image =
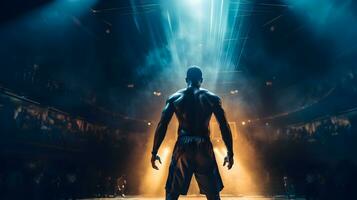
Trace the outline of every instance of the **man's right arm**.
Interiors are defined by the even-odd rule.
[[[173,105],[171,101],[170,103],[170,100],[167,100],[165,107],[162,112],[161,118],[156,129],[154,138],[154,142],[152,152],[153,155],[156,155],[160,146],[163,141],[164,137],[165,137],[168,125],[173,115],[174,111]]]
[[[170,98],[166,103],[166,105],[163,111],[162,112],[161,118],[156,129],[154,138],[154,142],[152,152],[151,163],[153,168],[157,170],[159,169],[155,163],[157,159],[161,164],[161,160],[160,158],[157,154],[159,148],[165,137],[168,125],[172,117],[174,112],[174,108],[172,102],[170,102]]]

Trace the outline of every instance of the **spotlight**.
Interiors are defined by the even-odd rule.
[[[204,12],[204,8],[205,4],[204,4],[203,0],[185,0],[184,3],[187,11],[190,16],[194,19],[202,19]]]
[[[238,90],[231,90],[230,93],[231,94],[233,95],[238,93]]]
[[[202,0],[187,0],[185,1],[187,5],[193,8],[200,8],[202,4]]]
[[[148,122],[147,125],[150,126],[153,124],[150,122]]]
[[[155,91],[154,90],[153,95],[157,96],[161,96],[161,92],[157,91]]]
[[[247,122],[243,121],[241,123],[243,126],[247,124],[245,123]]]

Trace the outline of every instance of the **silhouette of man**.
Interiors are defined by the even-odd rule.
[[[178,134],[178,138],[173,151],[172,160],[169,169],[169,173],[166,185],[166,200],[177,200],[180,195],[186,195],[188,190],[192,175],[194,174],[199,186],[201,194],[205,194],[208,200],[220,200],[219,192],[223,189],[223,184],[218,169],[210,139],[209,122],[213,112],[219,124],[223,140],[227,148],[227,155],[224,159],[224,167],[227,163],[230,170],[233,165],[233,148],[231,131],[222,108],[221,101],[219,97],[205,89],[200,88],[203,79],[201,70],[197,66],[193,66],[188,69],[186,78],[187,88],[180,90],[169,97],[163,110],[161,118],[155,133],[151,162],[153,168],[158,170],[155,161],[157,160],[161,163],[160,157],[156,154],[165,136],[168,125],[174,113],[175,113],[179,122]]]

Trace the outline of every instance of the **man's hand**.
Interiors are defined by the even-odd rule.
[[[159,170],[159,169],[156,164],[157,163],[155,163],[157,159],[161,165],[162,163],[160,157],[157,155],[152,155],[151,159],[151,163],[152,167],[153,168],[157,170]]]
[[[224,161],[223,166],[225,166],[228,162],[227,168],[228,166],[228,170],[230,170],[232,167],[234,163],[234,161],[233,156],[231,156],[227,155],[224,159]]]

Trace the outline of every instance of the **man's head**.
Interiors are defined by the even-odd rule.
[[[193,86],[200,87],[201,84],[203,80],[202,76],[202,72],[200,68],[197,66],[192,66],[188,68],[186,78],[186,83]]]

